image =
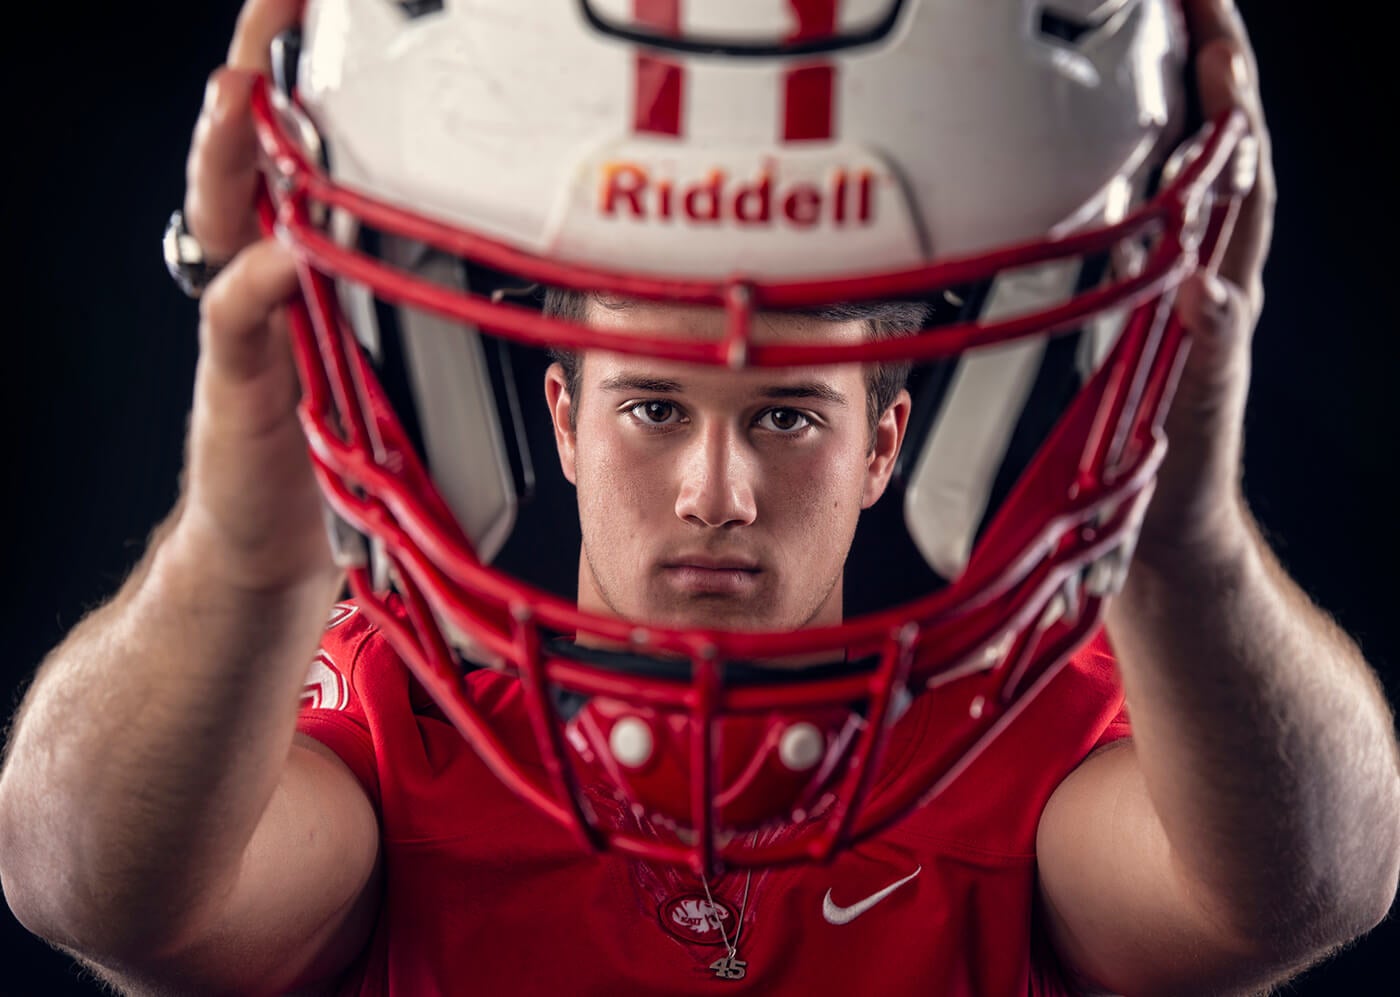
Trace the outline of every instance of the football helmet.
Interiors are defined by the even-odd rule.
[[[1184,345],[1171,311],[1174,288],[1222,247],[1241,192],[1229,166],[1247,126],[1239,112],[1190,128],[1184,20],[1174,0],[308,0],[301,29],[278,40],[275,77],[254,94],[267,178],[262,220],[296,248],[303,294],[292,315],[305,430],[349,583],[443,712],[503,780],[591,848],[710,870],[826,859],[936,796],[1017,714],[1093,630],[1124,575],[1165,444],[1160,428]],[[665,626],[580,612],[572,597],[506,570],[501,553],[519,533],[534,475],[510,360],[526,347],[602,350],[724,368],[916,361],[915,405],[892,505],[927,575],[923,590],[830,627],[762,633]],[[840,346],[753,341],[757,313],[886,300],[926,302],[930,325],[918,334]],[[598,329],[540,311],[538,287],[710,306],[725,313],[724,334],[709,340]],[[871,793],[887,737],[919,696],[956,697],[964,722],[916,760],[901,793]],[[481,667],[518,677],[529,705],[535,749],[515,750],[473,692]],[[795,654],[829,661],[796,671],[764,665]]]

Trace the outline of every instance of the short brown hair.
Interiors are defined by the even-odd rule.
[[[877,341],[910,335],[922,329],[929,319],[931,309],[921,301],[872,301],[842,303],[810,309],[797,309],[792,312],[830,322],[862,321],[866,323],[870,339]],[[866,377],[868,422],[872,442],[880,419],[906,384],[912,366],[908,361],[879,362],[869,366]],[[550,287],[545,290],[543,309],[544,315],[581,323],[585,320],[590,300],[608,307],[615,307],[602,295]],[[563,367],[567,392],[576,404],[579,397],[582,373],[580,357],[574,350],[551,349],[551,357]],[[576,405],[571,411],[571,422],[575,419]]]

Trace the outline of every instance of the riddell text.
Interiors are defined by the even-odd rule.
[[[734,178],[717,168],[698,180],[684,181],[655,176],[645,167],[634,163],[616,162],[603,166],[599,208],[603,216],[702,224],[729,224],[760,226],[786,225],[803,229],[824,224],[838,226],[868,226],[873,220],[873,173],[867,170],[850,173],[838,168],[823,185],[808,181],[778,183],[768,169],[747,178]]]

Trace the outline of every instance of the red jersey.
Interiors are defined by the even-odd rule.
[[[430,701],[381,634],[352,603],[337,607],[311,675],[299,728],[333,749],[359,778],[380,817],[385,881],[381,910],[369,944],[349,973],[342,994],[423,996],[436,994],[663,995],[736,993],[1006,995],[1067,994],[1035,916],[1035,836],[1040,815],[1055,786],[1094,748],[1129,733],[1113,658],[1102,635],[1084,648],[937,800],[826,865],[724,875],[706,884],[687,871],[583,852],[569,833],[504,787]],[[886,788],[900,778],[901,764],[940,729],[939,696],[921,696],[892,733],[882,783]],[[517,681],[484,669],[469,676],[490,712],[523,746],[534,741]],[[727,942],[735,944],[742,967],[726,966]]]

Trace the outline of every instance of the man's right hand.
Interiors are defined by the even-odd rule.
[[[269,50],[273,39],[298,19],[302,0],[248,0],[241,13],[226,64],[211,77],[188,159],[185,215],[191,232],[211,259],[229,261],[201,298],[200,353],[191,423],[184,504],[170,540],[175,551],[217,568],[227,583],[248,591],[273,592],[334,575],[319,498],[296,413],[298,387],[289,344],[285,303],[297,288],[296,264],[288,248],[258,232],[256,201],[260,187],[258,147],[250,111],[250,96],[257,76],[270,74]]]
[[[15,720],[0,784],[0,871],[6,899],[24,925],[91,963],[128,990],[181,993],[304,991],[337,976],[364,946],[379,908],[379,824],[365,790],[337,755],[295,732],[300,695],[340,581],[326,542],[319,496],[296,413],[298,388],[286,326],[286,304],[297,289],[296,265],[288,249],[259,236],[254,208],[261,177],[249,103],[255,76],[269,71],[270,42],[300,16],[301,0],[247,0],[226,65],[212,78],[189,160],[186,221],[210,258],[229,261],[202,297],[200,349],[182,502],[120,593],[77,626],[43,664]]]

